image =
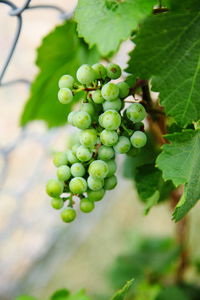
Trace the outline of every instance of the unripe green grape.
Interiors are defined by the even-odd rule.
[[[72,179],[71,180],[69,184],[69,187],[70,191],[74,194],[84,194],[82,193],[86,192],[87,188],[87,183],[85,179],[81,177],[76,177]]]
[[[72,208],[68,207],[68,208],[62,210],[61,215],[62,220],[67,223],[69,223],[73,221],[74,221],[74,220],[76,217],[76,211]]]
[[[97,63],[93,65],[92,68],[93,69],[94,69],[97,75],[97,77],[95,78],[100,79],[105,79],[107,75],[106,68],[101,64],[99,63]]]
[[[118,135],[116,131],[104,130],[103,130],[100,135],[100,140],[103,145],[108,146],[112,146],[116,144],[118,140]]]
[[[74,164],[74,163],[78,162],[78,160],[76,156],[72,151],[73,150],[68,150],[67,153],[67,157],[70,164]]]
[[[118,97],[119,93],[119,88],[116,84],[109,82],[103,86],[101,92],[102,95],[105,100],[109,101],[113,101]]]
[[[71,174],[75,177],[80,177],[84,176],[85,172],[85,166],[84,168],[83,164],[79,163],[76,163],[72,165],[71,168]]]
[[[91,117],[87,112],[81,111],[76,112],[73,117],[73,121],[72,121],[74,126],[80,129],[86,129],[90,127],[91,123]]]
[[[104,182],[104,189],[107,190],[111,190],[115,188],[117,184],[117,178],[114,174],[113,176],[106,178]]]
[[[118,98],[116,100],[112,101],[105,101],[103,104],[103,110],[105,111],[110,110],[114,110],[119,111],[121,109],[122,105],[122,101]]]
[[[147,140],[146,134],[141,131],[135,131],[131,137],[130,139],[132,144],[135,148],[140,148],[144,146],[146,144]]]
[[[57,169],[57,176],[60,181],[67,181],[71,176],[71,172],[69,167],[65,165],[61,166]]]
[[[129,138],[124,136],[120,136],[118,141],[116,145],[114,146],[114,150],[118,153],[122,154],[126,153],[130,150],[131,146],[131,144]]]
[[[99,104],[103,103],[105,101],[104,98],[103,98],[100,90],[95,90],[97,91],[93,91],[91,92],[92,98],[92,100],[95,102],[93,103]]]
[[[91,212],[94,208],[95,207],[94,202],[90,200],[87,198],[83,198],[80,202],[80,210],[85,213],[87,213]]]
[[[108,171],[107,177],[110,177],[114,175],[117,169],[117,166],[115,160],[114,159],[112,160],[107,161]]]
[[[76,143],[72,146],[71,150],[74,155],[76,155],[76,152],[79,146],[81,146],[81,144],[80,143]]]
[[[120,69],[119,65],[111,63],[107,66],[106,70],[107,68],[107,76],[111,79],[118,79],[121,75],[121,67]]]
[[[80,66],[78,70],[77,71],[76,75],[79,82],[83,84],[86,84],[87,85],[91,83],[95,80],[97,75],[96,74],[96,73],[89,65],[85,64],[81,66]]]
[[[117,111],[113,110],[108,110],[104,112],[100,118],[99,122],[101,123],[100,125],[104,128],[108,130],[114,130],[118,129],[121,123],[121,117],[119,113]]]
[[[98,150],[98,158],[101,160],[108,160],[114,157],[115,153],[112,147],[107,147],[109,146],[102,145]]]
[[[91,116],[92,120],[95,114],[95,109],[93,104],[91,103],[81,103],[81,108],[80,106],[81,111],[87,112],[87,113]]]
[[[88,190],[87,193],[87,197],[92,201],[99,201],[103,198],[105,194],[105,190],[102,188],[96,191]]]
[[[54,154],[53,161],[54,165],[57,167],[64,165],[66,165],[68,162],[67,153],[65,152],[58,152]]]
[[[63,193],[63,190],[64,186],[62,182],[61,182],[57,179],[51,179],[47,182],[46,187],[46,191],[49,196],[54,197],[56,197],[54,198],[61,196],[59,195]]]
[[[104,180],[102,179],[93,178],[92,176],[89,176],[87,180],[87,182],[89,189],[93,191],[97,191],[101,189],[102,189],[102,188],[104,184]]]
[[[60,79],[58,84],[59,86],[59,88],[67,88],[72,89],[74,84],[74,78],[72,76],[68,75],[63,75]]]
[[[128,96],[129,94],[130,87],[129,86],[126,82],[121,82],[117,84],[119,88],[119,96],[120,98],[124,98]]]
[[[64,203],[62,199],[60,198],[53,198],[51,201],[51,206],[55,209],[61,209],[63,207]]]
[[[58,93],[58,99],[62,104],[66,104],[70,103],[73,99],[73,96],[72,91],[68,88],[61,88]]]
[[[68,116],[67,120],[70,125],[74,125],[73,122],[74,117],[77,112],[75,111],[73,111],[69,113]]]
[[[101,160],[96,160],[92,162],[89,167],[88,171],[91,177],[92,176],[94,178],[101,179],[105,178],[107,175],[108,171],[108,167],[105,161]]]
[[[88,129],[81,131],[79,137],[80,143],[84,146],[89,148],[93,148],[97,141],[97,131],[94,129]]]
[[[76,152],[76,155],[78,159],[82,162],[84,162],[89,161],[92,157],[92,151],[86,147],[84,146],[79,146]]]
[[[138,103],[134,103],[132,104],[127,108],[126,112],[128,119],[135,123],[138,122],[142,121],[146,116],[146,112],[145,109],[142,104]]]

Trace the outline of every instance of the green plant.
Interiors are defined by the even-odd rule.
[[[190,262],[186,241],[187,223],[187,214],[200,198],[200,153],[200,131],[199,127],[200,111],[200,42],[199,38],[200,26],[200,2],[196,0],[165,0],[161,1],[151,0],[79,0],[75,13],[74,19],[65,22],[50,33],[43,41],[37,52],[37,63],[39,73],[32,84],[30,95],[21,118],[21,126],[35,119],[44,120],[49,127],[65,124],[67,114],[69,123],[82,130],[78,144],[74,144],[66,153],[57,154],[53,162],[58,168],[58,179],[52,180],[47,185],[47,193],[54,198],[52,206],[57,209],[63,207],[63,202],[67,201],[69,207],[64,209],[61,214],[63,220],[68,223],[75,219],[76,213],[73,207],[73,195],[80,195],[80,207],[83,212],[93,211],[95,201],[101,200],[105,193],[104,189],[110,190],[116,186],[116,164],[114,159],[115,153],[128,153],[124,166],[124,176],[134,181],[139,197],[145,205],[145,214],[158,203],[168,200],[173,210],[173,218],[177,225],[177,238],[180,255],[175,272],[173,286],[163,282],[158,288],[156,281],[141,282],[141,288],[133,297],[138,300],[147,299],[197,299],[187,288],[181,289],[179,285],[184,283],[184,273]],[[118,85],[113,81],[121,76],[121,68],[113,62],[113,55],[118,51],[120,44],[129,38],[136,45],[129,55],[128,66],[125,70],[129,75]],[[79,111],[72,112],[72,108],[77,102],[81,103]],[[70,194],[61,198],[60,195],[63,191]],[[124,111],[124,102],[131,103]],[[141,122],[145,117],[145,127]],[[144,126],[148,137],[144,133]],[[59,102],[65,104],[64,108]],[[76,176],[70,180],[71,176]]]

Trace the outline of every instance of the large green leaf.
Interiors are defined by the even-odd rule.
[[[126,296],[133,285],[134,280],[133,279],[128,281],[127,281],[125,285],[118,291],[117,291],[111,299],[112,300],[124,300],[125,296]]]
[[[158,2],[155,0],[150,0],[146,1],[142,0],[127,0],[123,1],[113,0],[79,0],[78,3],[75,14],[75,18],[78,23],[78,31],[80,36],[84,38],[87,43],[91,46],[96,45],[103,56],[105,56],[116,51],[120,45],[121,41],[126,40],[131,34],[132,30],[134,30],[142,19],[152,12],[153,5]]]
[[[182,12],[170,12],[158,15],[151,16],[144,22],[138,35],[134,41],[136,43],[136,47],[131,54],[131,58],[127,71],[134,74],[143,79],[147,79],[152,78],[152,90],[160,93],[160,102],[165,108],[168,115],[172,116],[183,126],[200,119],[200,65],[200,11],[192,12],[186,10]]]
[[[185,184],[184,194],[174,213],[174,217],[176,221],[180,220],[195,204],[200,198],[200,150],[200,130],[185,130],[185,131],[168,135],[166,137],[171,143],[163,146],[163,150],[158,157],[157,162],[158,167],[163,171],[163,178],[166,180],[172,180],[175,185]]]
[[[66,122],[66,118],[71,109],[73,104],[76,102],[78,97],[76,97],[72,103],[68,105],[61,105],[57,99],[58,85],[58,81],[61,75],[66,74],[70,74],[74,76],[78,67],[84,63],[93,63],[99,61],[99,53],[94,49],[88,50],[87,45],[82,40],[77,37],[76,29],[76,25],[73,21],[69,21],[57,27],[44,38],[37,52],[37,65],[40,69],[39,73],[32,84],[30,96],[25,106],[21,119],[21,125],[24,125],[33,120],[44,120],[50,127],[64,124]]]

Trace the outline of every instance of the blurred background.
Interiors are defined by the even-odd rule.
[[[134,183],[122,177],[122,169],[123,161],[119,159],[118,175],[120,179],[116,189],[108,193],[104,200],[96,205],[96,209],[88,215],[81,214],[73,224],[67,225],[62,223],[58,213],[50,207],[49,199],[45,193],[45,183],[55,172],[51,157],[52,152],[56,150],[63,150],[67,143],[70,131],[68,126],[53,129],[49,130],[42,121],[34,121],[24,128],[19,128],[19,118],[29,94],[29,85],[21,83],[0,87],[0,224],[0,299],[4,300],[11,299],[22,293],[27,293],[45,300],[55,289],[66,287],[73,291],[84,287],[90,295],[102,298],[111,294],[113,290],[135,275],[132,269],[123,271],[117,267],[120,262],[118,258],[126,253],[133,253],[141,243],[142,237],[157,237],[164,236],[173,238],[174,224],[171,220],[171,213],[167,204],[153,208],[148,216],[144,216],[144,207],[138,200],[134,188]],[[4,82],[18,78],[23,78],[31,81],[37,73],[37,68],[34,63],[36,55],[35,49],[40,45],[42,37],[62,21],[57,11],[51,10],[38,9],[24,12],[23,29],[15,53],[4,78]],[[0,68],[4,62],[16,28],[16,20],[8,15],[9,8],[0,3]],[[189,242],[195,258],[200,256],[199,232],[195,229],[200,227],[200,204],[192,212],[192,221],[190,225],[191,236]],[[55,4],[60,6],[68,13],[72,12],[76,4],[76,0],[45,0],[41,1],[33,0],[33,4]],[[124,67],[128,58],[127,52],[132,48],[131,42],[125,42],[122,46],[114,61]],[[188,270],[188,279],[197,278],[193,271]],[[22,5],[24,1],[15,0],[16,5]],[[131,263],[134,257],[129,257]]]

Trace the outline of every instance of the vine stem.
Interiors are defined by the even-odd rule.
[[[157,143],[161,146],[164,144],[168,143],[167,138],[163,137],[167,132],[166,117],[163,111],[163,108],[157,105],[156,109],[163,113],[155,114],[155,106],[156,104],[152,102],[149,86],[147,81],[142,80],[138,80],[133,88],[134,93],[140,86],[142,93],[143,103],[149,115],[148,118],[149,128],[155,137],[157,141]],[[185,217],[176,223],[176,230],[175,234],[176,236],[176,240],[181,250],[180,257],[176,271],[174,279],[176,283],[180,283],[183,281],[186,269],[189,263],[188,256],[189,258],[188,251],[187,243],[188,229],[188,217]],[[179,201],[182,195],[183,191],[182,187],[179,187],[171,192],[171,209],[175,210],[174,209]]]
[[[180,283],[183,281],[184,277],[185,271],[189,263],[189,256],[187,244],[188,236],[188,216],[186,216],[178,222],[176,224],[176,240],[178,245],[180,246],[181,250],[180,256],[178,264],[175,275],[175,281],[176,283]],[[171,194],[171,209],[174,210],[181,197],[183,190],[182,192],[182,187],[175,189]]]

